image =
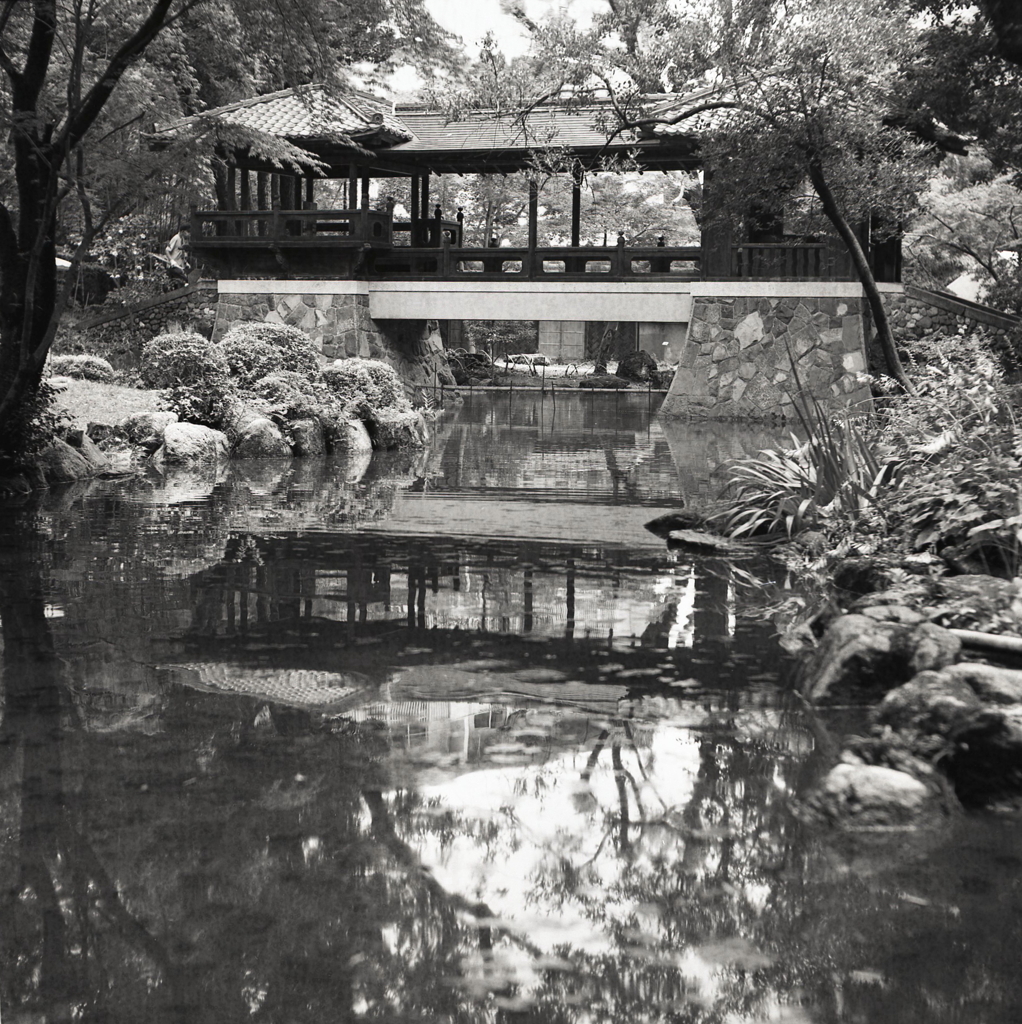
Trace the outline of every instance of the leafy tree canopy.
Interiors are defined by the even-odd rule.
[[[174,189],[195,190],[200,177],[198,163],[215,143],[235,142],[215,123],[176,151],[153,155],[138,138],[154,121],[199,112],[242,95],[317,82],[334,88],[354,70],[371,79],[400,63],[414,63],[428,74],[456,68],[459,58],[451,37],[436,25],[419,0],[30,0],[1,0],[0,5],[0,251],[0,428],[22,415],[25,400],[37,389],[67,296],[59,293],[54,262],[57,243],[77,242],[76,262],[115,221]],[[278,140],[253,136],[243,140],[262,156],[294,164],[302,154]],[[177,180],[167,181],[166,167],[174,168]]]

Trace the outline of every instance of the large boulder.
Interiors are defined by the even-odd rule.
[[[118,424],[120,431],[131,444],[139,446],[153,452],[162,444],[164,432],[169,425],[178,421],[178,415],[170,411],[152,411],[134,414]],[[90,435],[92,431],[92,425],[90,425]]]
[[[74,430],[67,438],[68,442],[89,464],[91,468],[89,475],[105,474],[110,468],[110,462],[107,456],[89,436],[85,430]]]
[[[344,455],[354,455],[371,454],[373,446],[369,433],[364,423],[356,419],[339,419],[326,424],[329,443],[332,451]]]
[[[232,449],[232,455],[237,458],[288,458],[292,456],[292,448],[277,425],[267,417],[256,417],[247,421],[244,428],[238,435]]]
[[[652,380],[657,370],[656,360],[647,352],[641,350],[630,353],[619,360],[616,371],[616,375],[627,380],[642,382],[647,382]]]
[[[293,453],[297,456],[320,456],[325,454],[327,447],[325,432],[320,420],[315,417],[304,417],[288,421],[287,428],[291,436]]]
[[[953,750],[943,764],[960,800],[967,806],[989,806],[1007,803],[1016,808],[1022,805],[1022,707],[986,709],[952,733]]]
[[[169,464],[196,462],[213,462],[228,458],[230,449],[227,437],[223,432],[203,425],[186,422],[175,422],[168,425],[164,433],[164,442],[154,455],[154,461]]]
[[[64,483],[97,475],[100,470],[88,457],[79,450],[59,438],[54,438],[37,457],[37,464],[46,483]]]
[[[983,702],[990,705],[1015,705],[1022,706],[1022,671],[982,663],[962,662],[943,669],[941,675],[950,680],[968,685]]]
[[[877,621],[865,614],[838,616],[830,625],[817,646],[803,663],[803,691],[815,703],[846,703],[869,702],[909,680],[919,672],[940,669],[958,660],[962,642],[951,632],[929,623],[911,624]]]
[[[910,681],[888,692],[873,713],[873,721],[880,726],[887,726],[904,734],[946,737],[956,728],[971,720],[982,708],[982,702],[966,681],[949,675],[946,669],[940,672],[927,671],[919,673]]]
[[[413,410],[398,410],[387,409],[378,411],[366,424],[374,450],[391,450],[424,447],[427,431],[421,414]]]
[[[877,831],[934,827],[946,823],[950,809],[946,796],[937,781],[921,779],[907,772],[880,765],[842,762],[834,766],[807,802],[807,808],[813,818],[828,825],[846,830]]]

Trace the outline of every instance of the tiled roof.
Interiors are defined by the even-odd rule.
[[[503,151],[526,150],[539,147],[594,148],[607,145],[609,132],[598,125],[601,116],[606,117],[606,110],[598,107],[572,108],[550,106],[536,108],[523,117],[495,114],[490,111],[469,111],[453,122],[440,112],[398,106],[396,114],[415,137],[393,147],[392,153],[479,151]],[[631,134],[615,138],[612,148],[629,148],[635,141]]]
[[[293,140],[321,139],[339,135],[360,138],[383,135],[390,141],[410,139],[411,134],[389,111],[387,103],[359,93],[337,98],[327,95],[321,87],[311,87],[303,90],[288,89],[206,111],[202,116],[206,118],[217,118],[233,125]],[[185,118],[157,128],[157,133],[171,133],[189,124],[194,118]]]
[[[720,127],[725,118],[731,116],[731,112],[726,108],[707,109],[673,124],[659,123],[648,130],[656,137],[697,138],[709,130]],[[710,105],[715,102],[728,100],[732,97],[723,91],[720,86],[711,86],[699,91],[683,95],[667,95],[650,104],[650,116],[668,118],[687,111]]]

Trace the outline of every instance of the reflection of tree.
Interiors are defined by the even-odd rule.
[[[1,1003],[8,1007],[31,1007],[49,1021],[71,1021],[74,1006],[91,1003],[105,973],[95,960],[95,951],[105,942],[95,933],[98,920],[127,951],[157,967],[172,987],[177,978],[165,948],[126,908],[117,889],[82,830],[75,805],[79,781],[68,767],[71,753],[67,727],[74,714],[64,676],[64,663],[56,654],[45,611],[44,590],[35,559],[40,553],[30,534],[16,535],[0,578],[0,621],[3,625],[4,722],[0,743],[5,781],[10,779],[8,797],[19,808],[18,839],[0,909],[5,983]]]

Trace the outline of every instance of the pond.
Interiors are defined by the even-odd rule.
[[[776,630],[804,601],[778,564],[673,554],[642,523],[716,492],[719,465],[776,439],[730,425],[660,423],[648,395],[517,394],[475,394],[441,419],[428,451],[355,462],[275,461],[76,486],[0,515],[0,586],[4,695],[0,758],[0,1011],[4,1024],[50,1022],[565,1022],[1016,1022],[1022,1012],[1022,831],[1014,819],[972,814],[927,849],[888,835],[836,838],[814,832],[796,814],[799,799],[829,765],[827,735],[862,726],[853,710],[815,719],[794,694]]]

